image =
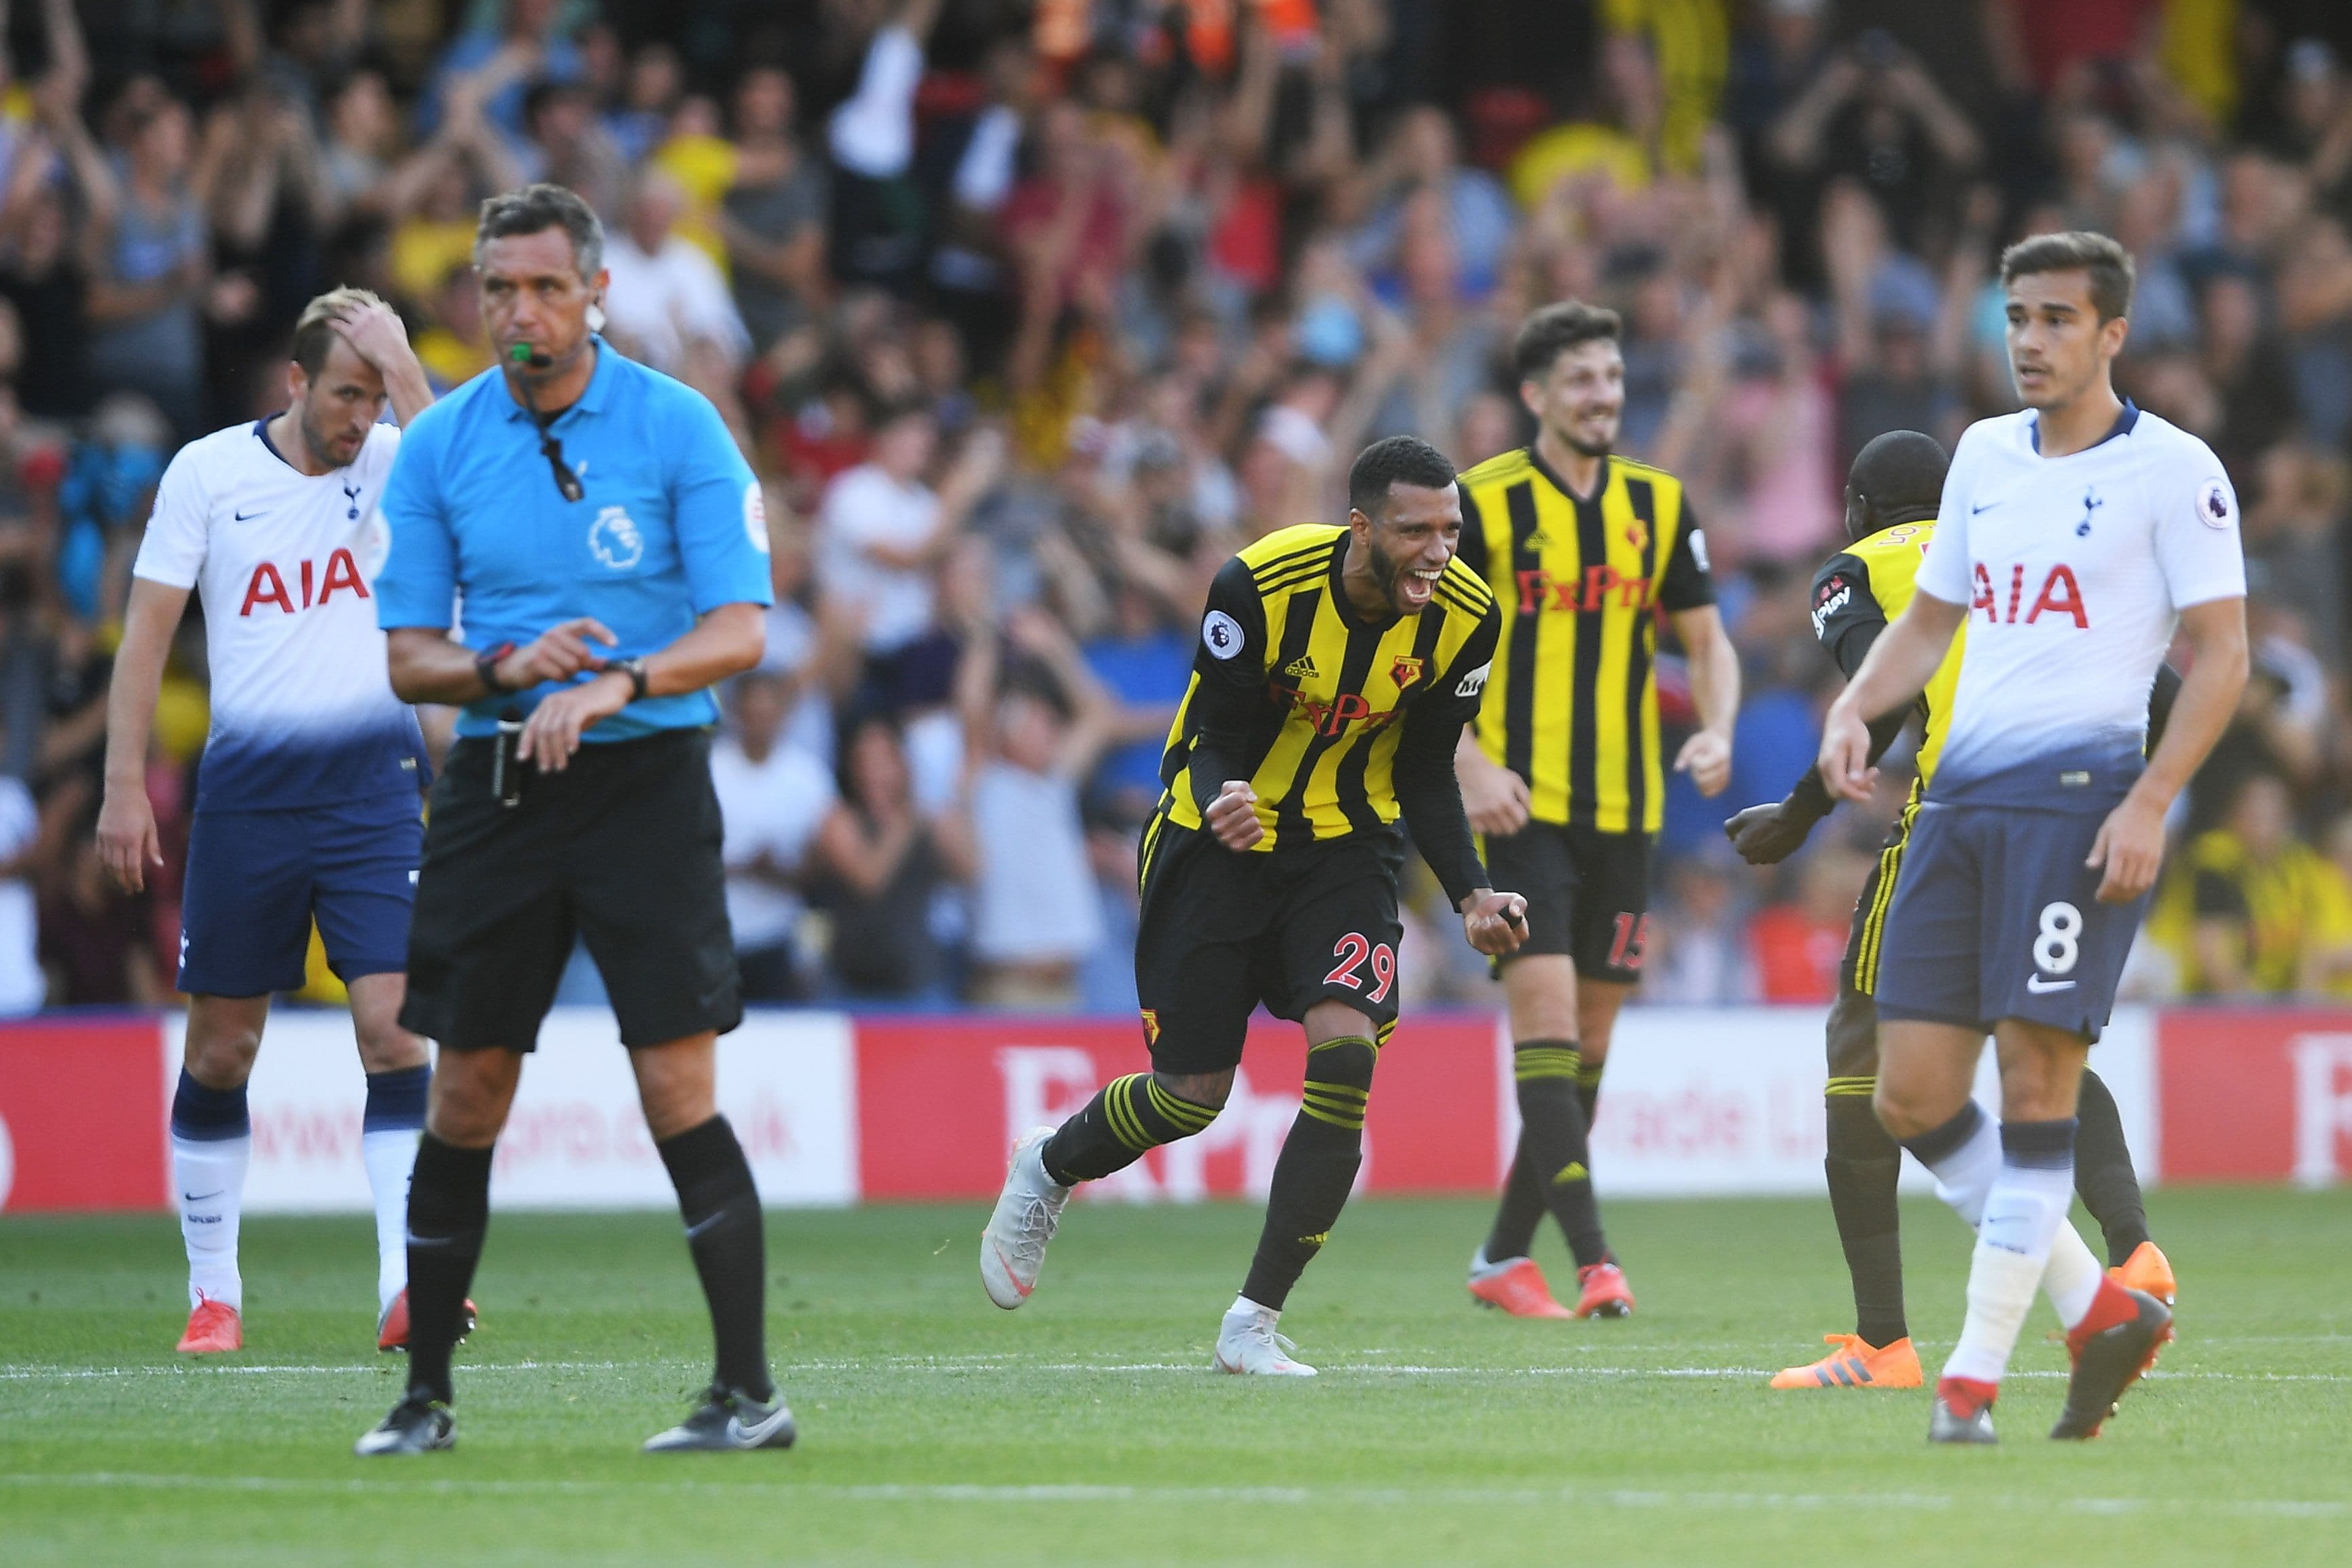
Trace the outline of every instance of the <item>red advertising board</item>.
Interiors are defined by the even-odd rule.
[[[2328,1185],[2352,1175],[2352,1015],[2341,1010],[2167,1010],[2158,1021],[2158,1052],[2163,1176],[2167,1182],[2294,1180],[2307,1185]]]
[[[152,1209],[166,1205],[165,1110],[158,1025],[152,1016],[81,1021],[29,1020],[0,1028],[0,1208],[10,1212]]]
[[[866,1199],[980,1198],[998,1191],[1011,1142],[1031,1126],[1056,1123],[1082,1107],[1100,1086],[1118,1075],[1149,1069],[1139,1024],[1100,1019],[951,1018],[862,1019],[856,1028],[860,1191]],[[1407,1019],[1381,1053],[1367,1117],[1365,1187],[1384,1192],[1492,1191],[1498,1176],[1498,1109],[1495,1024],[1481,1018]],[[1142,1199],[1262,1194],[1298,1105],[1306,1051],[1297,1026],[1262,1018],[1253,1026],[1232,1099],[1206,1133],[1151,1153],[1136,1167],[1096,1186],[1101,1196]]]

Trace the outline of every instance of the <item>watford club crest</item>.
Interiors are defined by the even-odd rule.
[[[1646,551],[1650,542],[1650,534],[1646,523],[1639,518],[1634,518],[1625,529],[1624,535],[1636,552]]]
[[[1417,656],[1398,656],[1393,663],[1390,673],[1393,684],[1401,691],[1421,680],[1423,673],[1424,660]]]

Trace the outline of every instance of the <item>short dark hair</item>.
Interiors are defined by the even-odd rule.
[[[1351,509],[1377,521],[1393,485],[1399,482],[1433,489],[1453,486],[1457,477],[1453,462],[1435,447],[1415,437],[1402,435],[1384,438],[1366,447],[1352,463],[1349,479],[1349,499]]]
[[[481,205],[474,250],[475,264],[480,266],[488,242],[496,238],[531,235],[561,227],[570,239],[578,274],[591,279],[602,268],[604,231],[595,213],[580,195],[564,186],[542,181],[486,199]]]
[[[313,381],[320,375],[335,337],[335,321],[344,311],[368,306],[385,306],[383,299],[366,289],[341,286],[310,300],[299,317],[294,334],[290,357]]]
[[[2131,256],[2119,242],[2104,234],[2089,231],[2072,231],[2032,236],[2007,248],[2001,256],[2001,279],[2005,289],[2025,275],[2081,269],[2088,274],[2090,298],[2100,322],[2128,315],[2137,273]]]
[[[1521,325],[1514,343],[1513,361],[1519,380],[1538,380],[1549,374],[1561,353],[1580,343],[1603,339],[1617,342],[1622,336],[1622,319],[1615,310],[1572,299],[1546,306],[1531,313]]]

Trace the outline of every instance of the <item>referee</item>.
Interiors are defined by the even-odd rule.
[[[355,1446],[361,1455],[420,1453],[453,1444],[451,1351],[485,1234],[493,1148],[576,935],[584,938],[610,994],[648,1125],[676,1188],[717,1339],[716,1376],[699,1409],[645,1444],[648,1451],[784,1447],[795,1433],[765,1361],[762,1215],[749,1165],[714,1097],[715,1039],[742,1014],[723,889],[719,815],[708,768],[712,684],[757,663],[772,591],[758,485],[713,407],[695,392],[614,352],[591,327],[606,279],[599,220],[573,192],[541,183],[484,203],[474,249],[484,325],[503,362],[436,403],[406,434],[383,502],[392,546],[375,586],[394,688],[404,700],[463,705],[457,742],[433,791],[412,929],[403,1026],[441,1047],[409,1197],[410,1379],[404,1398]],[[463,642],[450,636],[462,596]]]

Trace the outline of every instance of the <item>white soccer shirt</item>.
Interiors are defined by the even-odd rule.
[[[2050,791],[2063,776],[2137,758],[2144,747],[2148,694],[2183,607],[2246,594],[2237,499],[2220,461],[2200,439],[2127,404],[2115,432],[2096,446],[2061,458],[2042,458],[2037,447],[2037,416],[2031,411],[1979,421],[1962,436],[1947,478],[1935,534],[1916,578],[1918,591],[1969,608],[1958,683],[1931,795],[1948,799],[1971,787],[2013,783],[2023,795]]]
[[[414,711],[395,697],[389,684],[385,635],[378,626],[371,585],[388,540],[376,507],[400,439],[396,427],[378,424],[351,466],[318,477],[303,476],[278,455],[258,420],[216,432],[186,445],[166,468],[133,569],[135,576],[197,593],[204,609],[211,688],[211,728],[198,779],[198,810],[234,811],[320,806],[416,795],[424,780],[424,748]]]

